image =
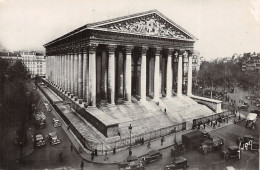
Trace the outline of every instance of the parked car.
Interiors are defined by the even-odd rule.
[[[246,105],[241,105],[237,107],[238,109],[247,111],[248,110],[248,106]]]
[[[53,126],[56,127],[60,127],[61,125],[60,120],[56,118],[53,118]]]
[[[252,142],[254,138],[252,135],[245,135],[242,137],[237,137],[237,142],[238,146],[241,141],[241,144],[247,143],[251,140]]]
[[[251,113],[256,113],[259,117],[260,115],[260,110],[259,110],[254,109],[249,112]]]
[[[236,169],[232,166],[228,166],[224,169],[227,170],[234,170]]]
[[[127,159],[127,161],[118,163],[118,168],[121,169],[126,170],[124,169],[135,170],[143,170],[144,168],[143,162],[138,159],[138,157],[134,156],[129,156]]]
[[[227,148],[229,149],[225,151],[221,151],[223,152],[221,153],[225,160],[226,159],[227,160],[231,158],[239,158],[240,160],[240,150],[238,146],[231,146]]]
[[[161,157],[162,159],[162,153],[157,150],[154,150],[150,151],[147,155],[147,156],[141,158],[141,160],[144,165],[150,163],[154,162],[160,159]]]
[[[246,127],[248,127],[254,129],[256,125],[257,114],[255,113],[250,113],[247,115],[246,122]]]
[[[171,156],[174,157],[178,156],[185,153],[186,152],[186,148],[185,145],[180,143],[181,144],[175,144],[173,148],[171,150]]]
[[[178,157],[174,159],[173,159],[171,163],[171,164],[165,166],[165,169],[168,170],[183,169],[188,167],[188,162],[186,158],[182,157]]]
[[[211,140],[206,140],[202,143],[201,144],[200,148],[199,146],[199,151],[205,154],[207,154],[209,152],[219,149],[224,145],[224,141],[223,139],[219,137],[216,137]]]
[[[52,132],[48,134],[48,137],[51,145],[55,145],[61,143],[61,139],[59,138],[58,137],[56,132]]]
[[[37,134],[36,136],[35,134],[34,145],[38,147],[40,146],[44,146],[45,145],[45,141],[43,135],[41,134]]]

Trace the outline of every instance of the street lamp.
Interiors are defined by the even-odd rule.
[[[130,143],[129,152],[129,156],[133,155],[132,154],[131,147],[131,134],[132,128],[131,123],[129,127],[128,127],[130,134]]]

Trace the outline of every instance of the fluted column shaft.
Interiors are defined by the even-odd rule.
[[[125,88],[126,100],[127,102],[131,102],[131,90],[132,86],[131,88],[132,82],[131,83],[132,73],[131,69],[132,61],[132,52],[133,46],[126,46],[126,53],[125,70]]]
[[[77,97],[78,95],[78,52],[77,51],[75,52],[73,58],[74,56],[74,78],[73,76],[74,80],[73,82],[74,84],[74,93]]]
[[[82,78],[83,74],[83,68],[82,70],[83,65],[82,60],[83,60],[83,56],[81,51],[79,51],[78,60],[78,96],[81,100],[83,97],[82,89],[83,87],[83,76]]]
[[[182,82],[183,78],[182,75],[183,77],[182,66],[183,66],[182,59],[182,54],[179,54],[178,66],[178,70],[177,85],[177,96],[181,96],[182,94]]]
[[[67,70],[68,72],[67,67],[67,54],[65,54],[64,57],[64,87],[66,88],[63,88],[67,91],[68,91],[67,86],[67,80],[68,82],[67,77]]]
[[[89,44],[89,86],[90,98],[90,102],[91,106],[96,106],[96,52],[97,44]]]
[[[161,48],[156,48],[155,51],[155,62],[154,77],[154,100],[157,101],[159,100],[160,86],[161,86],[160,83],[161,82],[160,79],[160,54]]]
[[[188,79],[187,90],[187,94],[188,96],[192,96],[192,55],[189,55],[188,58]]]
[[[74,90],[74,55],[75,54],[71,53],[71,58],[70,73],[71,73],[70,76],[70,83],[71,93],[75,95]]]
[[[84,47],[83,52],[83,76],[82,81],[83,79],[83,99],[87,101],[88,97],[88,68],[87,70],[88,62],[87,51],[86,47]]]
[[[141,86],[140,97],[140,101],[146,101],[146,58],[148,47],[144,46],[143,48],[142,46],[141,53],[141,79],[140,77],[141,81]]]
[[[108,67],[108,89],[110,104],[115,104],[115,50],[116,46],[114,45],[108,45],[109,56]]]
[[[166,89],[166,97],[169,98],[171,97],[172,93],[172,74],[173,76],[172,72],[173,74],[172,65],[172,50],[174,49],[168,49],[168,53],[167,66],[167,78],[166,82],[167,80]]]

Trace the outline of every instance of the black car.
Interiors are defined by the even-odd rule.
[[[251,139],[252,142],[254,138],[252,135],[245,135],[242,137],[237,137],[237,144],[239,145],[240,141],[242,146],[244,143],[248,143]]]
[[[240,160],[240,150],[238,146],[231,146],[227,149],[229,150],[223,151],[222,152],[222,156],[225,157],[223,158],[227,160],[231,158],[239,158]]]
[[[140,160],[144,163],[143,164],[151,163],[160,159],[161,157],[162,159],[162,153],[156,150],[154,150],[150,151],[147,155],[148,156],[142,157],[142,160]]]
[[[174,159],[173,160],[171,163],[171,164],[165,166],[165,170],[172,170],[179,169],[183,169],[188,167],[188,162],[186,158],[182,157],[178,157]]]
[[[250,113],[256,113],[259,117],[260,113],[260,110],[253,109],[253,111],[252,109]]]

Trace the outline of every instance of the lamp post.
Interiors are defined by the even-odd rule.
[[[131,147],[131,134],[132,128],[131,123],[129,127],[128,127],[130,134],[130,143],[129,152],[129,156],[133,155],[132,154]]]

